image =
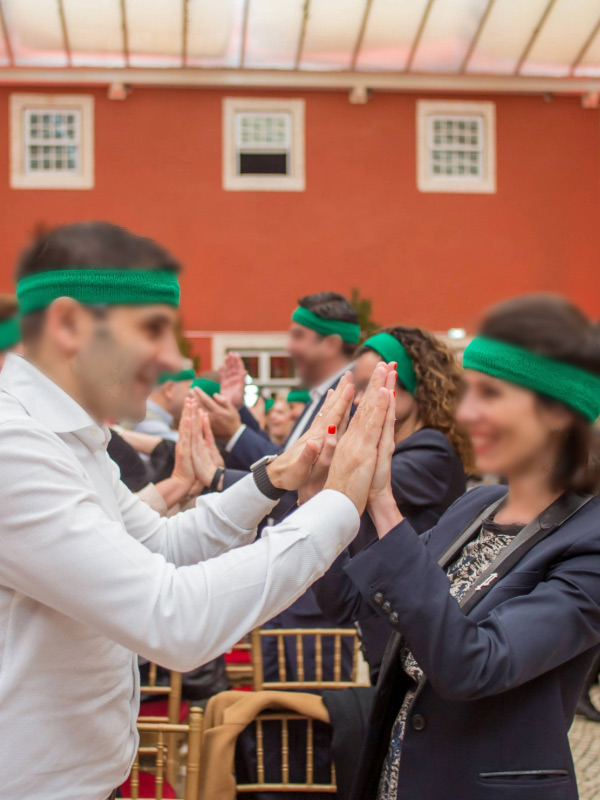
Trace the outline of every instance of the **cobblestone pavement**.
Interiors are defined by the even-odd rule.
[[[600,723],[591,722],[582,717],[576,716],[569,736],[576,769],[580,796],[580,800],[600,800]],[[594,690],[593,698],[596,705],[600,708],[600,687]]]

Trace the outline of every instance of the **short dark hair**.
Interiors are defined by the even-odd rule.
[[[16,316],[18,308],[17,299],[12,295],[0,294],[0,322],[2,322]]]
[[[24,250],[19,258],[16,275],[16,281],[30,275],[62,269],[75,270],[88,268],[162,270],[178,272],[181,266],[167,250],[152,239],[134,234],[122,227],[105,221],[75,223],[61,226],[39,233],[31,244]],[[27,315],[22,319],[22,335],[25,340],[40,333],[44,316],[44,309]]]
[[[306,308],[313,312],[324,319],[334,320],[348,322],[354,324],[359,324],[359,319],[355,309],[347,298],[340,294],[333,292],[320,292],[303,297],[298,300],[299,306]],[[348,356],[353,356],[357,346],[349,342],[343,341],[343,353]]]
[[[481,335],[522,347],[544,356],[578,366],[600,376],[600,327],[588,319],[580,309],[565,298],[558,295],[537,293],[502,302],[494,306],[487,312],[480,328]],[[582,416],[575,414],[575,424],[565,435],[561,455],[552,477],[555,489],[564,491],[597,492],[600,488],[600,456],[597,433]],[[540,393],[536,393],[543,404],[556,405],[559,401]]]

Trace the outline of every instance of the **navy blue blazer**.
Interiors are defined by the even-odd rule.
[[[374,799],[393,724],[410,681],[402,669],[399,656],[402,639],[407,643],[425,674],[409,712],[400,765],[398,800],[577,800],[576,779],[567,735],[587,673],[600,651],[600,500],[597,496],[562,525],[528,550],[508,573],[496,581],[478,582],[474,594],[480,601],[465,613],[449,592],[448,578],[437,561],[474,518],[507,490],[498,486],[476,488],[456,501],[432,530],[419,537],[406,520],[354,558],[345,569],[361,594],[365,614],[370,613],[387,620],[393,634],[382,666],[352,800]],[[545,511],[540,517],[539,527],[549,527]]]
[[[460,459],[447,438],[441,431],[424,427],[408,437],[396,446],[392,459],[392,489],[397,506],[418,534],[431,528],[454,501],[466,491],[466,477]],[[362,620],[359,615],[362,602],[360,593],[345,571],[352,555],[377,539],[376,529],[367,512],[362,517],[358,535],[350,547],[341,554],[325,575],[312,586],[317,603],[325,615],[337,624],[346,626],[359,622],[363,650],[370,667],[372,682],[376,680],[390,634],[389,623],[370,613]]]
[[[279,454],[284,451],[285,445],[275,445],[259,427],[249,411],[241,411],[241,419],[247,426],[238,439],[231,451],[225,455],[226,466],[237,469],[249,469],[252,464],[267,455]],[[326,391],[301,430],[300,435],[306,432],[319,412],[326,398]],[[302,419],[302,414],[295,424],[290,435],[295,431]],[[329,388],[336,388],[339,378]],[[254,427],[247,417],[252,417],[256,427]]]

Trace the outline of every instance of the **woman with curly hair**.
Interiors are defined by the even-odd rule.
[[[452,351],[432,334],[419,328],[399,326],[385,329],[366,340],[358,352],[354,368],[357,404],[378,362],[396,362],[398,375],[395,396],[395,448],[392,460],[392,487],[394,498],[399,510],[417,532],[424,532],[432,527],[446,510],[466,489],[465,473],[473,470],[473,455],[469,439],[456,423],[455,412],[462,390],[462,371]],[[359,533],[349,552],[342,554],[324,577],[313,586],[321,611],[339,625],[358,623],[363,647],[374,681],[377,676],[389,634],[389,628],[377,618],[361,621],[355,615],[355,606],[359,601],[359,594],[343,571],[351,556],[376,539],[376,529],[369,515],[364,513]]]

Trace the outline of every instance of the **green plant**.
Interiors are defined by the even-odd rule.
[[[362,297],[359,289],[355,287],[351,289],[350,301],[358,316],[361,329],[361,342],[368,338],[383,326],[372,319],[372,301],[368,298]]]

